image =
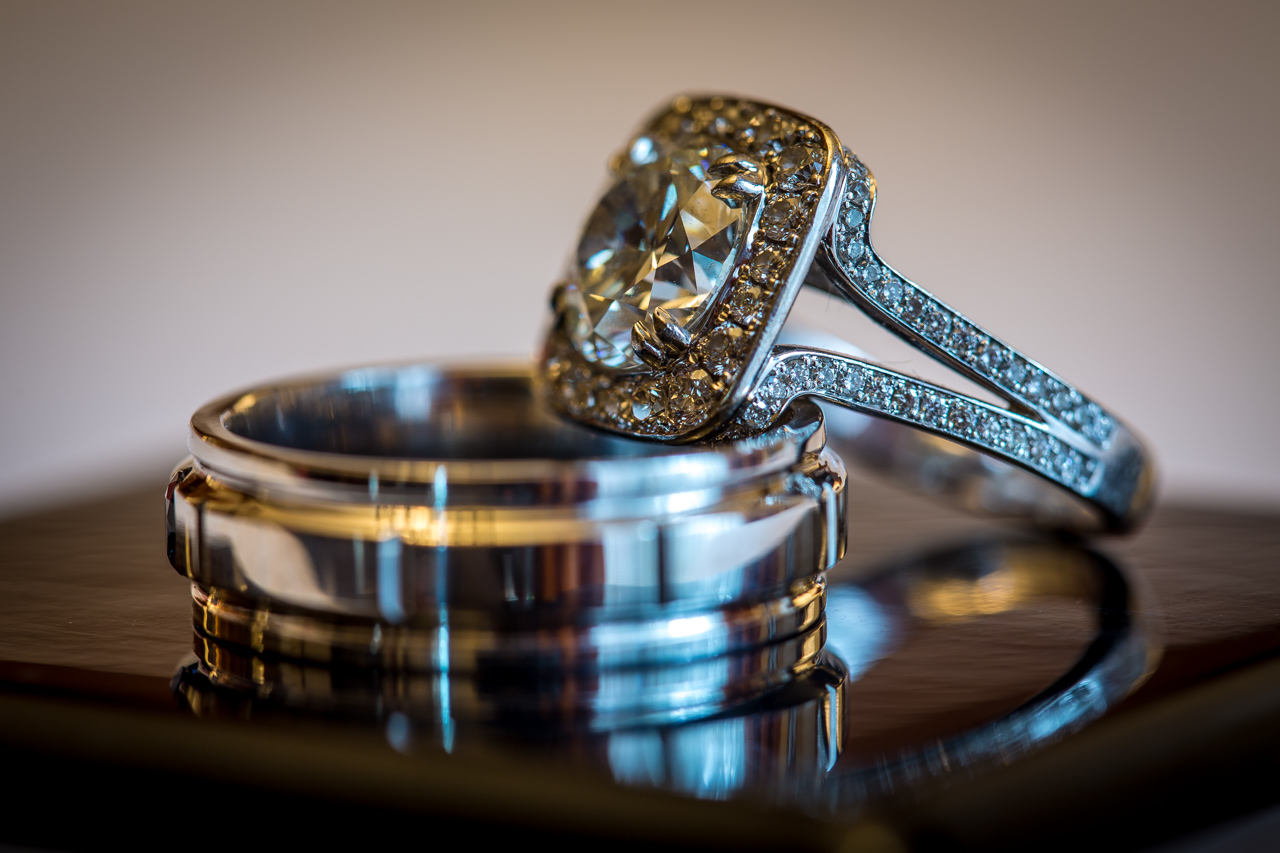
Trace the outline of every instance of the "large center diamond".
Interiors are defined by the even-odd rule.
[[[711,194],[706,171],[712,161],[728,151],[721,146],[706,148],[683,148],[660,157],[633,148],[633,160],[649,160],[638,163],[631,161],[588,218],[577,252],[577,288],[569,291],[567,327],[581,353],[588,359],[616,369],[642,366],[631,345],[632,326],[662,306],[685,328],[693,327],[714,301],[738,251],[742,229],[740,211],[731,208]]]

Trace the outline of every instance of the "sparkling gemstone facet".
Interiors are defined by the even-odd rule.
[[[753,279],[762,283],[768,283],[782,271],[786,261],[785,256],[775,248],[765,248],[753,257],[750,264],[750,274]]]
[[[796,145],[784,149],[779,155],[777,165],[779,182],[786,188],[797,189],[815,182],[821,175],[823,164],[822,152],[812,147],[803,145]]]
[[[665,391],[656,385],[644,384],[635,390],[629,401],[631,413],[637,420],[644,421],[660,416],[666,410],[666,398]]]
[[[701,148],[683,148],[659,157],[650,152],[638,163],[634,155],[588,219],[577,252],[577,285],[566,292],[566,329],[586,359],[619,369],[643,366],[631,347],[631,329],[658,307],[664,308],[685,328],[693,327],[714,301],[715,294],[723,284],[744,237],[742,214],[711,194],[706,171],[710,164],[729,151],[722,144]]]
[[[712,332],[701,346],[700,354],[704,364],[714,373],[723,374],[731,372],[746,343],[746,334],[738,327],[727,325]]]
[[[799,198],[792,196],[787,196],[776,199],[766,206],[761,216],[761,226],[764,232],[770,239],[779,240],[785,239],[798,224],[802,210]]]
[[[739,286],[733,291],[729,305],[731,313],[736,321],[748,325],[758,319],[763,306],[764,296],[763,291],[758,287],[750,285]]]
[[[711,402],[719,387],[707,371],[697,368],[674,377],[671,382],[669,389],[671,396],[670,404],[673,409],[681,414],[688,415],[695,414],[703,410]]]

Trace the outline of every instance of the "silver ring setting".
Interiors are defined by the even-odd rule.
[[[768,428],[796,398],[814,397],[912,428],[924,439],[946,438],[949,454],[963,448],[1020,469],[1060,493],[1039,503],[1061,505],[1062,492],[1075,500],[1072,512],[1037,514],[1057,526],[1120,532],[1134,527],[1146,513],[1153,492],[1154,468],[1144,444],[1118,417],[1069,383],[988,332],[891,267],[876,254],[868,234],[878,188],[870,172],[822,122],[779,107],[724,97],[682,97],[649,121],[610,163],[615,182],[587,221],[572,270],[551,294],[555,317],[543,351],[542,372],[549,402],[579,422],[630,436],[666,442],[747,436]],[[1004,400],[1005,407],[949,390],[851,355],[815,348],[777,345],[780,331],[799,291],[805,284],[839,295],[914,346]]]

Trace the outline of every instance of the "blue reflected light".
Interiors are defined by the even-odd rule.
[[[844,661],[849,671],[849,680],[856,680],[872,665],[886,655],[895,640],[894,625],[882,606],[861,587],[832,584],[828,587],[826,607],[827,647]]]
[[[621,783],[658,786],[666,785],[677,791],[705,799],[724,799],[742,788],[748,767],[746,719],[732,718],[665,729],[645,729],[616,732],[609,735],[608,760],[614,778]]]

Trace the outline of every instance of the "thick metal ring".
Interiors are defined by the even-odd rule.
[[[844,549],[843,466],[825,447],[821,413],[813,405],[797,406],[771,430],[749,439],[688,448],[665,447],[604,436],[558,419],[536,401],[528,367],[449,369],[425,364],[351,371],[255,389],[209,403],[191,418],[190,459],[176,467],[167,496],[171,561],[177,570],[206,588],[230,591],[247,601],[397,624],[436,625],[441,609],[507,614],[504,618],[570,626],[629,618],[671,618],[725,604],[773,599],[835,564]]]
[[[715,714],[804,676],[817,666],[825,634],[823,573],[843,555],[845,522],[844,471],[826,448],[822,414],[813,404],[798,404],[771,429],[749,438],[691,447],[668,447],[607,436],[560,419],[539,404],[530,367],[470,368],[410,365],[356,370],[253,389],[212,402],[192,416],[190,457],[175,468],[167,494],[170,560],[192,582],[197,667],[214,686],[273,695],[287,704],[357,706],[369,684],[395,685],[439,704],[448,720],[517,712],[533,719],[589,720],[598,727],[684,720]]]

